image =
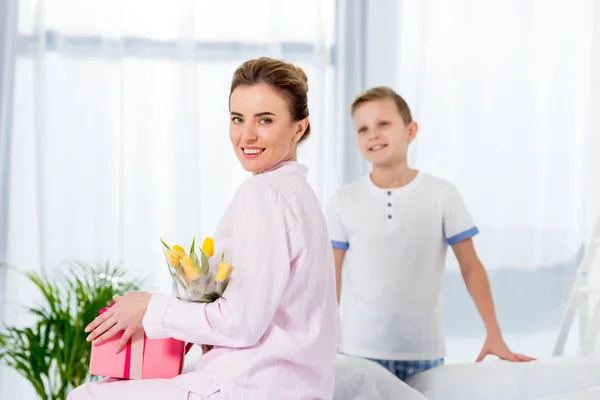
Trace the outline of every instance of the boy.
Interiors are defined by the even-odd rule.
[[[407,164],[408,145],[415,139],[418,128],[405,101],[389,87],[375,87],[359,95],[352,104],[351,111],[361,154],[373,165],[370,175],[345,187],[335,195],[328,206],[327,217],[335,257],[338,301],[340,305],[341,333],[340,351],[346,354],[370,359],[379,363],[403,380],[415,374],[443,364],[446,349],[442,333],[441,289],[447,246],[452,246],[468,290],[486,327],[487,337],[477,361],[490,354],[509,361],[529,361],[533,358],[511,352],[504,341],[496,317],[487,274],[475,251],[472,238],[478,231],[455,187],[447,182],[411,168]],[[342,289],[342,266],[344,273],[344,285]]]

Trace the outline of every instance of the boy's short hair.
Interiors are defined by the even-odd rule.
[[[392,88],[381,86],[369,89],[359,94],[354,100],[351,106],[351,115],[354,115],[355,111],[360,105],[370,101],[386,99],[391,99],[395,102],[399,112],[405,124],[412,123],[412,117],[410,109],[405,100],[397,93]]]

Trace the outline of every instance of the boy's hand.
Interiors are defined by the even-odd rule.
[[[488,333],[486,340],[476,362],[480,362],[488,355],[494,355],[503,360],[518,362],[523,362],[535,360],[533,358],[513,352],[507,346],[503,338],[497,321],[489,282],[487,274],[483,266],[476,253],[472,239],[468,239],[452,245],[452,248],[459,262],[464,280],[468,290],[482,318]]]
[[[503,360],[515,362],[523,362],[534,361],[535,359],[521,354],[515,353],[510,350],[501,336],[494,335],[492,336],[488,335],[481,351],[476,361],[476,362],[480,362],[488,355],[494,355],[498,357]]]

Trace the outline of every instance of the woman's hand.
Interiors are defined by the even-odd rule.
[[[142,321],[147,309],[152,294],[145,292],[130,292],[123,296],[114,296],[115,304],[106,311],[97,317],[85,328],[85,332],[91,332],[85,340],[92,341],[95,346],[109,339],[121,331],[124,331],[117,349],[117,353],[123,349],[133,334],[143,328]]]

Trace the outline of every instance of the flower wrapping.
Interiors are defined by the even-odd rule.
[[[232,269],[228,253],[225,251],[220,254],[215,273],[211,269],[211,262],[216,263],[214,251],[214,240],[208,236],[200,247],[196,247],[194,237],[189,252],[179,245],[170,246],[161,240],[166,261],[173,280],[173,295],[180,299],[185,301],[206,303],[213,302],[220,298],[228,285]]]
[[[204,303],[214,302],[222,296],[228,284],[233,269],[232,269],[227,250],[222,252],[218,261],[215,274],[211,267],[211,262],[215,263],[215,243],[211,237],[206,237],[201,247],[196,248],[196,239],[193,239],[188,253],[179,245],[170,246],[161,239],[164,255],[173,280],[173,296],[185,301]],[[214,346],[201,344],[204,353],[210,351]]]

